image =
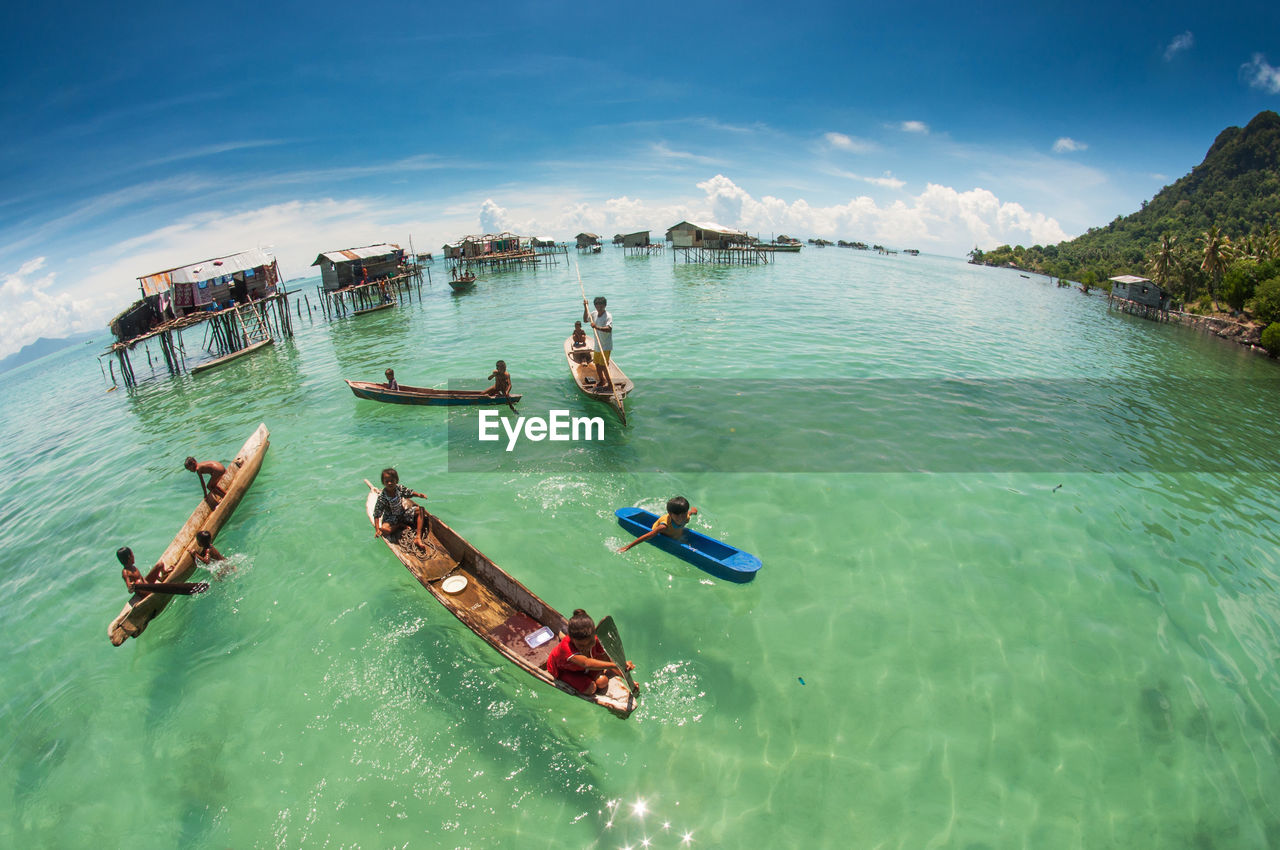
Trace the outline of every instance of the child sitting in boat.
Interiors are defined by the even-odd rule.
[[[494,380],[494,384],[483,392],[485,395],[494,396],[506,396],[510,395],[511,385],[511,376],[506,370],[506,365],[504,360],[498,360],[495,365],[495,368],[486,379]]]
[[[621,554],[638,544],[660,534],[679,540],[683,537],[684,531],[692,515],[696,515],[699,509],[691,506],[687,499],[682,496],[675,496],[667,502],[667,513],[655,521],[650,531],[618,550]]]
[[[226,494],[225,490],[217,483],[226,472],[226,468],[219,462],[211,461],[197,462],[194,457],[188,456],[185,461],[184,465],[187,470],[195,472],[201,480],[202,490],[205,486],[204,475],[210,475],[207,484],[207,497],[210,497],[210,505],[216,505]]]
[[[580,693],[586,695],[607,692],[611,676],[623,677],[621,669],[611,661],[597,637],[595,623],[583,609],[575,609],[568,623],[568,632],[547,657],[546,668],[553,678],[568,684]],[[627,670],[634,670],[634,662],[626,661]]]
[[[585,347],[587,340],[585,331],[582,327],[581,321],[575,321],[572,337],[572,343],[573,347]]]
[[[393,369],[389,368],[385,370],[386,384],[387,388],[391,390],[399,390],[399,385],[395,378]]]
[[[401,530],[411,525],[416,525],[416,543],[420,546],[426,545],[423,536],[425,517],[425,511],[410,500],[415,497],[426,499],[426,494],[416,492],[399,484],[398,472],[393,468],[383,469],[381,477],[384,488],[378,495],[373,512],[373,522],[375,530],[375,537],[398,534]]]
[[[135,565],[134,555],[129,547],[120,547],[117,551],[117,557],[122,566],[122,577],[130,593],[135,593],[135,584],[140,582],[163,583],[171,571],[162,561],[157,563],[144,578]]]

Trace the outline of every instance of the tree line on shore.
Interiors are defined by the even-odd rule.
[[[1173,306],[1194,313],[1222,313],[1224,306],[1235,316],[1263,323],[1262,344],[1273,355],[1280,354],[1280,233],[1271,224],[1236,241],[1215,224],[1196,238],[1188,240],[1166,231],[1140,263],[1128,265],[1108,276],[1126,273],[1145,274],[1171,294]],[[1029,248],[1003,246],[988,253],[975,248],[970,254],[970,261],[978,264],[1015,267],[1064,279],[1077,279],[1086,290],[1093,286],[1110,287],[1094,268],[1086,268],[1082,274],[1073,274],[1074,269],[1065,261],[1057,261],[1053,245]]]
[[[1106,226],[1091,228],[1078,238],[1053,245],[1029,247],[1004,245],[987,252],[975,247],[969,256],[972,263],[1016,268],[1080,282],[1085,289],[1094,286],[1109,287],[1107,279],[1124,273],[1149,277],[1168,291],[1176,307],[1199,313],[1230,311],[1267,324],[1262,343],[1275,355],[1280,347],[1280,236],[1280,114],[1264,110],[1244,128],[1230,127],[1218,135],[1202,163],[1170,186],[1165,187],[1133,214],[1117,217]]]

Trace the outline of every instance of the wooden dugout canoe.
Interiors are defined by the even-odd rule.
[[[396,306],[396,301],[389,301],[369,308],[354,310],[351,314],[352,317],[365,315]]]
[[[517,404],[522,398],[521,394],[498,396],[487,395],[480,391],[464,390],[449,390],[415,387],[402,385],[395,391],[380,383],[345,380],[355,396],[362,399],[390,403],[416,405],[439,406],[502,404]]]
[[[196,562],[190,551],[197,531],[208,530],[215,536],[232,514],[259,471],[269,443],[269,432],[265,424],[260,424],[227,468],[218,485],[226,491],[226,496],[212,509],[203,497],[193,512],[159,560],[175,568],[166,581],[183,582],[196,569]],[[170,603],[172,596],[159,593],[138,593],[133,596],[109,626],[108,636],[114,646],[119,646],[129,638],[139,636],[151,621]],[[145,575],[150,566],[145,559],[139,559],[139,569]]]
[[[648,542],[718,577],[737,582],[747,582],[754,578],[762,564],[759,558],[736,547],[686,528],[680,540],[660,534],[650,538]],[[651,512],[634,506],[615,510],[619,525],[637,537],[650,531],[659,517]]]
[[[621,687],[617,678],[611,678],[608,694],[582,695],[570,686],[553,678],[546,668],[546,659],[567,629],[567,618],[535,595],[437,517],[427,512],[424,527],[427,546],[423,554],[382,537],[386,544],[426,590],[448,611],[510,662],[537,680],[626,718],[637,706],[636,696]],[[366,501],[366,513],[371,523],[379,489],[366,479],[369,491]],[[455,576],[466,578],[465,586],[456,592],[445,591],[445,582],[456,582]],[[624,667],[625,660],[614,661]]]
[[[215,368],[252,353],[260,349],[273,344],[274,339],[266,339],[248,345],[236,351],[197,365],[191,369],[191,374],[195,375]]]
[[[584,346],[574,346],[572,334],[564,342],[564,351],[571,374],[580,391],[589,397],[605,403],[614,408],[625,426],[626,420],[624,401],[628,394],[634,389],[634,385],[623,372],[615,360],[611,360],[608,366],[608,371],[616,389],[602,389],[597,386],[597,372],[592,360],[594,342],[590,334]]]

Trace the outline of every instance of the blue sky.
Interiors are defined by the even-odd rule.
[[[0,12],[8,39],[0,58],[0,157],[0,357],[37,338],[96,328],[133,298],[141,274],[259,245],[273,247],[288,277],[300,276],[318,252],[388,240],[429,250],[467,233],[499,229],[548,236],[667,227],[683,218],[708,219],[756,233],[855,239],[960,256],[973,246],[1059,241],[1129,212],[1199,163],[1218,132],[1280,105],[1280,3],[1065,4],[964,6],[948,3],[586,5],[563,3],[407,4],[259,3],[94,5],[55,3]]]

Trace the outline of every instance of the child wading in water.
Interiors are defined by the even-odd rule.
[[[607,692],[609,685],[609,679],[614,676],[622,677],[622,670],[611,661],[596,636],[595,622],[583,609],[576,609],[568,622],[568,633],[551,652],[547,659],[546,668],[553,677],[570,685],[581,694],[590,695]],[[626,661],[627,670],[634,670],[634,662]]]
[[[224,556],[212,545],[212,534],[206,530],[201,530],[196,533],[195,542],[190,551],[200,563],[207,565],[212,561],[224,560]]]
[[[207,568],[211,562],[225,561],[227,559],[212,544],[212,534],[206,530],[200,530],[196,534],[194,543],[190,550],[194,558]],[[230,572],[234,572],[236,568],[233,564],[227,563],[214,570],[215,578],[220,579]]]
[[[654,522],[651,530],[617,551],[625,552],[636,545],[659,534],[679,540],[683,537],[684,531],[691,517],[699,512],[696,507],[691,507],[687,499],[681,496],[675,496],[667,502],[667,513]]]

